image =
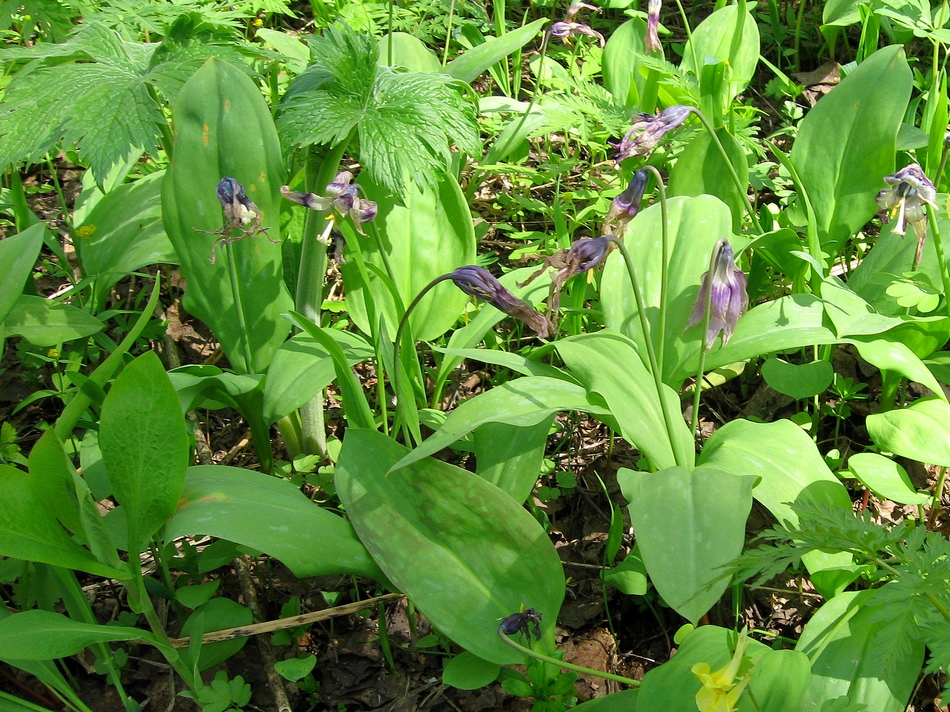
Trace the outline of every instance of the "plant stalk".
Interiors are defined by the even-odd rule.
[[[699,362],[693,397],[693,408],[691,420],[691,433],[695,439],[697,436],[697,429],[699,421],[699,412],[704,375],[706,355],[708,351],[706,338],[711,318],[711,312],[712,288],[707,290],[704,306],[704,314],[700,339],[700,351]],[[707,274],[711,275],[715,265],[718,249],[714,248],[710,257],[709,270]]]
[[[656,179],[660,198],[661,214],[661,271],[660,302],[658,326],[659,330],[659,336],[657,357],[658,363],[662,370],[665,366],[665,350],[667,313],[668,277],[670,254],[667,199],[665,187],[661,174],[657,168],[648,164],[645,169],[653,173]]]

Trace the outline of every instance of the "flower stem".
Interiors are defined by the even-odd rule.
[[[615,237],[608,238],[617,245],[624,259],[635,298],[651,371],[653,376],[657,394],[666,427],[670,445],[674,460],[676,460],[675,433],[675,427],[664,392],[664,385],[652,340],[650,324],[646,313],[644,300],[631,256],[622,241]],[[688,463],[676,463],[685,465]]]
[[[564,661],[535,651],[516,642],[510,638],[499,628],[498,633],[500,638],[507,644],[525,655],[564,669],[613,681],[633,687],[639,687],[640,681],[614,674],[585,667]]]
[[[747,196],[747,186],[743,185],[714,127],[702,111],[695,107],[689,107],[692,113],[697,116],[709,133],[712,140],[717,147],[723,159],[732,180],[742,201],[744,207],[751,220],[758,234],[762,234],[763,230],[754,209]]]
[[[933,206],[928,206],[927,209],[928,220],[937,256],[944,293],[945,302],[945,306],[950,316],[950,276],[943,246],[935,209]]]
[[[657,360],[661,370],[661,378],[665,364],[665,351],[669,261],[668,210],[665,186],[661,175],[657,168],[648,164],[645,169],[653,173],[656,179],[660,198],[661,212],[661,269],[660,300],[658,325],[659,337],[657,347]]]

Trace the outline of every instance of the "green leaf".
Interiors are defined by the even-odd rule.
[[[0,168],[21,160],[36,162],[58,141],[78,144],[80,159],[99,179],[104,179],[110,167],[124,158],[134,146],[138,146],[153,154],[157,150],[160,127],[166,125],[159,106],[151,95],[144,80],[148,67],[148,51],[143,45],[123,41],[116,32],[94,22],[83,26],[63,47],[63,54],[73,54],[75,61],[18,72],[6,92],[0,106]]]
[[[301,407],[337,377],[331,355],[309,335],[301,333],[284,343],[277,351],[268,369],[264,385],[262,419],[269,425]],[[347,362],[351,366],[374,356],[373,348],[360,336],[335,329],[329,329],[324,333],[339,342]]]
[[[476,454],[477,474],[509,494],[517,503],[524,503],[530,495],[538,479],[544,455],[548,434],[554,419],[553,414],[533,425],[521,426],[499,423],[485,423],[474,430],[474,450]]]
[[[294,682],[303,678],[310,674],[316,666],[316,656],[311,654],[303,658],[292,658],[279,661],[274,665],[274,669],[284,678]]]
[[[915,401],[906,407],[869,415],[866,422],[869,434],[876,445],[882,450],[917,461],[940,466],[950,466],[950,406],[946,401],[936,398],[924,398]]]
[[[499,665],[485,660],[468,651],[464,651],[449,660],[444,669],[442,679],[443,683],[455,688],[465,690],[474,690],[484,687],[497,679],[501,669]]]
[[[665,344],[665,363],[661,364],[665,383],[678,387],[672,377],[683,370],[683,365],[691,352],[698,351],[698,328],[683,334],[694,302],[698,294],[701,278],[708,269],[710,254],[717,239],[731,234],[732,214],[726,205],[713,196],[703,195],[695,197],[678,197],[668,200],[669,265],[675,265],[668,275],[666,334],[659,333],[659,314],[661,287],[662,252],[658,247],[662,226],[661,206],[656,203],[638,214],[625,235],[624,242],[631,255],[643,295],[655,350],[659,353],[661,341]],[[617,250],[607,260],[602,279],[601,298],[606,326],[622,332],[635,341],[642,360],[646,360],[646,349],[637,308],[628,273],[621,254]]]
[[[360,159],[376,183],[384,185],[393,193],[404,194],[407,176],[434,187],[449,165],[451,144],[470,154],[479,153],[481,146],[473,111],[461,94],[455,80],[443,74],[403,72],[377,66],[378,48],[370,36],[357,34],[343,23],[327,29],[322,37],[311,37],[314,64],[291,86],[278,120],[285,143],[290,145],[337,144],[345,142],[355,129],[359,141]]]
[[[586,389],[576,384],[551,378],[538,376],[515,379],[468,400],[449,413],[443,425],[417,448],[403,457],[393,466],[394,470],[413,464],[455,442],[485,423],[505,423],[521,426],[530,426],[546,420],[549,416],[563,410],[577,410],[601,417],[610,417],[609,411],[588,395]]]
[[[448,63],[442,71],[446,74],[467,84],[475,81],[480,75],[498,62],[522,47],[534,38],[547,21],[546,18],[542,18],[496,38],[490,38],[483,43],[466,51],[459,57]]]
[[[720,8],[707,17],[693,30],[692,37],[684,49],[681,67],[699,77],[703,76],[702,66],[725,63],[728,73],[728,91],[722,96],[723,107],[744,91],[753,78],[759,57],[759,33],[756,21],[751,12],[746,10],[744,15],[739,14],[745,7],[744,3]],[[694,55],[701,66],[695,66],[693,62]]]
[[[177,263],[178,257],[163,228],[160,202],[162,181],[165,174],[163,170],[128,184],[120,185],[107,193],[76,228],[74,242],[85,276],[96,278],[95,290],[102,305],[110,288],[126,275],[145,266],[157,263]]]
[[[655,382],[633,342],[622,334],[606,330],[557,341],[556,348],[566,364],[591,393],[603,398],[620,428],[623,437],[637,448],[649,461],[653,469],[664,469],[677,464],[691,468],[695,458],[695,447],[689,428],[680,414],[679,398],[673,390],[664,385],[662,394],[657,394]],[[669,434],[660,403],[660,395],[664,398],[672,415],[674,432]]]
[[[89,646],[97,643],[134,640],[157,644],[153,635],[146,631],[130,627],[98,625],[76,621],[60,614],[42,610],[28,610],[0,620],[0,659],[45,660],[71,656]]]
[[[634,688],[610,694],[600,698],[596,698],[575,707],[576,712],[637,712],[638,689]]]
[[[631,552],[621,563],[612,568],[603,570],[601,576],[604,581],[626,595],[646,595],[648,588],[647,570],[639,552]]]
[[[878,608],[867,604],[874,591],[844,592],[825,603],[806,624],[795,649],[806,654],[812,663],[811,681],[801,711],[806,712],[820,711],[824,702],[845,695],[852,703],[862,703],[875,712],[900,712],[905,709],[919,675],[924,656],[924,644],[904,636],[881,636],[877,633],[888,624],[888,620],[875,620]],[[883,669],[879,662],[881,654],[890,656],[893,667],[889,670]]]
[[[818,361],[802,364],[791,364],[778,358],[769,358],[762,364],[761,369],[762,376],[771,388],[778,392],[799,400],[817,395],[825,391],[830,385],[834,376],[834,369],[831,363],[827,361]]]
[[[147,352],[125,367],[115,381],[102,406],[99,437],[99,443],[112,490],[118,503],[122,505],[127,517],[129,552],[135,555],[144,550],[149,540],[174,512],[182,492],[189,455],[188,437],[177,395],[155,352]]]
[[[415,462],[409,467],[393,468],[409,451],[378,432],[350,429],[346,435],[336,472],[336,486],[341,499],[361,538],[391,582],[412,599],[432,624],[458,644],[483,659],[500,665],[524,662],[524,657],[501,641],[497,636],[498,620],[528,607],[541,611],[544,646],[553,650],[555,624],[564,593],[564,574],[557,554],[546,533],[528,512],[511,497],[476,475],[431,458]]]
[[[729,206],[732,214],[732,230],[739,235],[747,208],[748,198],[745,192],[739,194],[724,159],[707,131],[700,131],[679,156],[670,174],[669,196],[695,196],[706,194],[718,197]],[[719,128],[716,132],[741,183],[748,188],[748,160],[742,146],[725,128]]]
[[[1,326],[21,296],[43,245],[43,236],[47,229],[44,224],[38,223],[18,234],[0,241],[0,324]]]
[[[876,212],[874,197],[884,186],[883,177],[893,172],[897,133],[902,122],[912,86],[912,77],[901,45],[894,45],[877,51],[863,62],[805,116],[791,152],[791,159],[803,183],[815,211],[819,237],[825,251],[835,255],[841,244],[865,224]]]
[[[857,349],[862,358],[883,371],[890,371],[908,379],[924,385],[941,399],[946,401],[947,397],[934,375],[921,359],[907,346],[901,342],[881,339],[864,341],[850,341]]]
[[[918,493],[903,467],[889,458],[875,453],[858,453],[848,457],[848,469],[863,485],[880,497],[902,504],[920,505],[932,500],[932,496],[926,493]]]
[[[730,583],[720,570],[742,552],[745,538],[745,524],[752,506],[752,489],[757,477],[730,474],[705,465],[690,472],[678,466],[651,473],[637,472],[623,468],[618,472],[618,480],[625,497],[643,562],[658,592],[665,602],[694,624],[717,602]]]
[[[409,34],[402,32],[395,32],[383,36],[379,41],[379,56],[378,63],[382,66],[402,67],[412,72],[439,72],[442,68],[438,58],[421,40]],[[390,65],[388,59],[391,44],[392,46],[392,64]]]
[[[255,621],[250,609],[230,599],[219,597],[211,600],[195,609],[182,626],[181,637],[186,638],[202,635],[209,632],[250,625]],[[241,650],[250,638],[245,636],[223,641],[184,648],[179,653],[185,665],[199,672],[206,670],[223,662]]]
[[[51,509],[37,495],[32,476],[12,466],[0,464],[0,555],[74,569],[106,577],[127,578],[127,573],[101,563],[87,550],[81,546],[66,533],[57,521]]]
[[[345,282],[348,313],[364,333],[373,334],[366,304],[371,299],[375,312],[385,316],[387,332],[394,336],[404,309],[432,280],[457,268],[475,262],[476,243],[471,213],[457,181],[450,174],[442,174],[436,188],[412,183],[402,197],[395,196],[383,186],[367,180],[361,176],[360,183],[369,197],[377,202],[378,214],[370,230],[379,230],[380,241],[361,239],[360,250],[366,263],[377,266],[393,279],[402,302],[398,310],[391,295],[378,279],[371,278],[367,286],[355,260],[349,260],[341,269]],[[437,339],[456,323],[469,298],[449,281],[439,285],[417,305],[409,320],[411,332],[417,340]]]
[[[103,323],[95,317],[75,307],[35,296],[21,295],[7,315],[2,325],[5,337],[20,336],[36,346],[47,347],[57,346],[61,343],[85,338],[103,330]]]
[[[642,18],[634,18],[625,22],[612,32],[603,51],[602,65],[604,84],[617,103],[631,109],[638,104],[646,81],[641,71],[646,23]]]
[[[348,521],[316,505],[289,482],[263,474],[226,466],[194,466],[189,468],[180,502],[165,531],[166,540],[187,535],[208,535],[234,542],[266,553],[279,560],[300,578],[326,575],[349,574],[380,580],[383,576],[357,537]]]
[[[752,493],[754,498],[771,512],[779,522],[793,528],[798,525],[798,518],[790,504],[797,502],[813,502],[850,510],[851,502],[846,489],[832,473],[810,437],[791,421],[782,420],[771,423],[754,423],[743,420],[735,420],[723,426],[707,442],[699,458],[699,462],[736,475],[751,474],[761,478]],[[810,572],[815,572],[848,565],[852,560],[849,554],[826,554],[815,551],[807,554],[802,558]],[[826,594],[830,592],[822,582],[821,588]]]
[[[187,281],[183,304],[187,310],[211,327],[235,370],[241,373],[263,373],[291,327],[281,315],[292,308],[293,302],[282,279],[281,246],[270,241],[279,239],[279,188],[285,178],[279,142],[269,110],[257,86],[244,73],[223,61],[211,59],[190,79],[179,94],[173,109],[176,140],[175,155],[163,181],[162,204],[165,229],[178,254],[181,272]],[[219,250],[215,265],[209,262],[217,235],[199,233],[219,230],[225,222],[215,191],[220,179],[230,176],[243,185],[249,198],[259,207],[267,233],[248,237]],[[236,280],[232,286],[228,253],[234,261]]]
[[[217,579],[200,584],[180,587],[175,590],[175,599],[183,606],[190,609],[194,609],[208,602],[220,586],[221,580]]]

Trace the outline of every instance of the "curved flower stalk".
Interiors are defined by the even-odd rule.
[[[592,238],[582,238],[573,242],[570,248],[560,250],[545,258],[542,267],[523,282],[518,283],[518,287],[525,287],[550,267],[556,271],[551,280],[547,305],[547,321],[552,328],[555,326],[560,304],[560,297],[564,284],[576,275],[587,273],[603,264],[613,245],[610,236]]]
[[[353,174],[348,171],[341,171],[325,189],[325,196],[291,190],[288,186],[282,186],[280,190],[282,195],[290,201],[320,212],[332,212],[350,216],[357,231],[365,236],[361,224],[375,219],[378,211],[377,204],[373,201],[359,197],[359,186],[353,180]],[[329,244],[330,235],[335,225],[335,219],[332,215],[324,232],[318,239],[322,243]]]
[[[597,39],[601,48],[605,48],[605,39],[602,34],[594,30],[589,26],[585,24],[575,22],[574,17],[579,10],[584,9],[589,9],[602,14],[602,9],[596,6],[583,2],[575,2],[569,8],[566,14],[565,21],[557,22],[553,24],[549,31],[549,35],[562,39],[566,43],[568,38],[581,35]]]
[[[903,168],[894,174],[884,177],[884,182],[893,187],[881,190],[876,197],[879,216],[885,224],[896,218],[893,232],[898,235],[905,235],[907,223],[912,226],[918,239],[918,244],[913,265],[914,270],[919,265],[927,233],[927,211],[925,206],[935,207],[936,189],[933,183],[927,178],[919,164],[915,163]]]

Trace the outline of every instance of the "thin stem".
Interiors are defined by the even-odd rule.
[[[657,359],[661,369],[665,367],[665,355],[666,328],[669,260],[668,211],[666,191],[662,176],[655,166],[647,164],[644,169],[653,173],[656,179],[660,198],[661,212],[661,269],[660,302],[658,326],[659,336]]]
[[[449,14],[447,22],[447,28],[444,46],[444,52],[442,62],[443,67],[447,66],[451,38],[453,26],[455,4],[455,0],[451,0],[450,5]]]
[[[942,495],[944,488],[947,471],[947,467],[944,466],[940,468],[940,473],[934,491],[930,515],[928,519],[928,525],[932,528],[936,521],[936,518],[941,508],[942,499]]]
[[[232,243],[226,243],[225,247],[230,285],[239,324],[243,335],[242,344],[244,355],[246,373],[253,373],[255,369],[250,347],[250,329],[247,322],[243,307],[242,297],[237,272],[233,247]]]
[[[800,62],[800,48],[801,28],[803,20],[804,10],[807,4],[804,0],[800,0],[795,26],[794,39],[794,71],[799,72],[801,67]]]
[[[928,206],[927,211],[928,219],[938,260],[945,298],[946,307],[950,316],[950,274],[948,274],[948,269],[935,210],[933,206]]]
[[[528,656],[561,668],[588,675],[599,677],[633,687],[639,687],[640,681],[614,674],[585,667],[571,663],[537,652],[519,644],[504,634],[503,630],[499,628],[498,635],[508,645]]]
[[[636,302],[651,371],[653,376],[658,399],[664,419],[674,460],[676,460],[676,449],[674,445],[676,441],[674,422],[664,392],[664,385],[652,340],[650,324],[646,313],[644,300],[633,262],[629,252],[621,241],[614,236],[609,239],[617,245],[624,258]]]
[[[747,186],[743,185],[725,149],[714,128],[702,111],[695,107],[689,107],[691,112],[698,117],[711,136],[711,138],[717,147],[723,159],[732,180],[738,192],[744,206],[757,232],[762,235],[763,230],[754,209],[747,196]]]
[[[693,62],[693,68],[696,73],[697,81],[699,81],[701,69],[696,52],[695,45],[692,40],[692,35],[690,25],[684,9],[681,0],[676,0],[677,5],[682,19],[687,37],[687,42],[690,48]]]

